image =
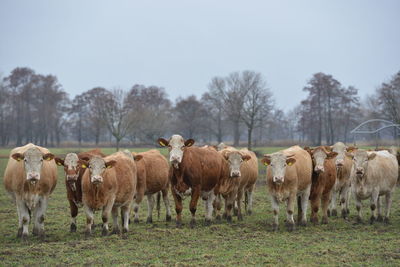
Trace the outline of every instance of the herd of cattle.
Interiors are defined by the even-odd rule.
[[[57,165],[64,168],[67,193],[71,215],[70,231],[74,233],[77,229],[76,219],[79,207],[83,207],[86,214],[86,235],[91,235],[94,224],[94,211],[102,210],[102,235],[109,234],[108,222],[111,214],[113,219],[113,233],[117,234],[121,232],[118,222],[118,212],[120,207],[123,234],[128,231],[131,208],[134,212],[134,222],[139,222],[139,205],[146,194],[148,206],[147,222],[151,224],[154,204],[160,214],[160,200],[162,195],[166,210],[166,221],[171,221],[171,214],[168,193],[170,187],[175,203],[176,223],[179,228],[182,224],[182,202],[185,197],[191,196],[189,207],[192,217],[189,225],[193,227],[196,223],[195,216],[199,197],[205,202],[205,223],[210,224],[214,215],[216,220],[221,220],[222,198],[225,204],[222,216],[230,223],[234,212],[238,220],[242,220],[242,201],[245,205],[245,213],[252,214],[253,192],[258,175],[258,160],[254,152],[244,149],[239,150],[225,145],[196,147],[193,139],[184,140],[181,135],[174,135],[168,140],[161,138],[157,141],[161,146],[169,148],[169,161],[157,150],[151,150],[143,153],[119,152],[107,156],[97,149],[77,154],[71,153],[67,154],[64,159],[55,157],[48,149],[31,144],[15,148],[11,152],[4,176],[4,185],[16,203],[18,216],[18,237],[27,238],[29,223],[32,217],[34,221],[33,235],[44,236],[44,217],[48,204],[48,200],[57,183]],[[328,215],[337,215],[336,204],[339,197],[342,217],[348,218],[350,196],[352,191],[358,213],[357,221],[361,222],[361,200],[370,199],[371,217],[369,222],[380,221],[388,223],[393,194],[399,173],[400,152],[394,150],[369,151],[346,146],[340,142],[332,146],[321,146],[313,148],[296,146],[271,154],[265,154],[261,161],[267,168],[267,185],[271,198],[273,213],[273,230],[279,230],[279,207],[282,202],[286,204],[286,226],[289,231],[293,230],[295,223],[293,215],[296,198],[298,206],[298,225],[307,224],[307,208],[309,199],[311,204],[311,223],[318,223],[318,213],[321,204],[322,214],[322,223],[328,223]],[[383,217],[380,196],[385,196],[385,212]],[[154,195],[158,196],[155,204]]]

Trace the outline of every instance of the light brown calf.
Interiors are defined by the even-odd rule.
[[[22,147],[15,148],[10,152],[10,156],[5,170],[4,179],[4,187],[16,202],[19,221],[18,232],[17,237],[21,237],[25,240],[28,236],[28,228],[31,217],[33,213],[34,221],[33,235],[44,236],[44,217],[48,204],[49,195],[53,192],[57,182],[57,167],[53,159],[54,155],[50,153],[48,149],[34,145],[30,143]]]
[[[91,227],[93,223],[94,211],[102,209],[102,214],[103,228],[102,235],[108,235],[108,222],[111,211],[113,218],[113,233],[119,233],[120,229],[118,223],[118,208],[121,208],[123,232],[128,232],[129,215],[133,198],[136,192],[137,174],[136,164],[134,160],[126,155],[122,152],[118,152],[104,158],[98,157],[92,157],[88,162],[80,160],[82,167],[87,168],[82,178],[83,204],[84,204],[87,220],[86,235],[91,235]]]

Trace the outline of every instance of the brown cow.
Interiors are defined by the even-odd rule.
[[[69,201],[71,218],[70,232],[76,232],[77,227],[76,221],[76,217],[78,213],[78,207],[82,207],[82,192],[81,183],[82,177],[85,171],[78,162],[80,159],[88,161],[94,156],[98,156],[102,157],[106,156],[98,149],[93,149],[93,150],[82,152],[78,154],[72,153],[68,153],[64,159],[56,157],[55,162],[60,166],[64,166],[65,177],[66,177],[65,181],[68,201]]]
[[[258,163],[256,155],[252,152],[247,150],[248,149],[237,150],[233,148],[226,148],[218,152],[223,156],[227,162],[229,170],[229,178],[224,180],[221,184],[220,191],[221,195],[225,198],[225,211],[224,216],[230,223],[231,219],[231,209],[234,202],[237,206],[237,212],[238,220],[243,220],[241,209],[241,204],[244,193],[246,196],[245,207],[247,214],[251,214],[252,206],[252,194],[258,174]],[[221,208],[219,195],[215,204],[217,211]],[[217,212],[217,218],[219,218],[219,214]]]
[[[169,166],[168,162],[162,154],[157,150],[153,149],[148,151],[139,153],[131,152],[135,159],[137,161],[139,156],[143,158],[137,162],[137,190],[133,206],[134,214],[134,221],[135,223],[139,222],[139,206],[145,194],[147,196],[148,212],[147,219],[147,223],[152,223],[152,214],[154,203],[153,195],[157,193],[157,204],[158,216],[160,211],[160,191],[161,191],[166,210],[166,221],[171,221],[171,214],[168,196],[169,182]]]
[[[311,210],[311,216],[310,221],[317,225],[318,221],[318,212],[320,204],[322,205],[322,215],[323,215],[321,223],[326,225],[328,222],[328,214],[327,212],[329,203],[331,198],[332,190],[336,182],[337,176],[336,168],[335,163],[336,152],[327,151],[324,146],[320,146],[313,149],[307,147],[303,148],[310,153],[313,161],[313,169],[311,190],[310,194]]]
[[[83,196],[82,198],[87,218],[86,235],[90,235],[93,222],[94,211],[102,208],[102,214],[103,228],[102,235],[108,235],[108,222],[111,211],[113,218],[113,233],[119,233],[120,229],[118,223],[118,208],[121,207],[121,212],[123,229],[123,233],[128,232],[129,219],[129,215],[133,198],[136,192],[137,175],[136,164],[132,158],[127,156],[122,152],[118,152],[103,158],[95,156],[91,158],[88,162],[81,160],[79,161],[83,168],[87,168],[82,178],[82,186]]]
[[[5,188],[16,202],[19,221],[19,225],[17,237],[21,237],[26,240],[28,236],[28,228],[32,212],[34,217],[34,223],[33,234],[44,238],[44,216],[47,208],[49,196],[53,191],[57,182],[57,166],[53,160],[54,155],[50,153],[48,149],[30,143],[22,147],[14,148],[10,153],[9,161],[8,161],[4,176],[4,184]]]
[[[263,164],[269,166],[267,169],[267,186],[271,195],[271,200],[274,216],[273,230],[277,231],[279,227],[279,203],[286,201],[287,205],[287,218],[286,222],[288,230],[291,231],[294,229],[294,221],[293,216],[295,201],[298,197],[298,223],[301,225],[306,225],[306,217],[307,209],[311,186],[312,168],[312,162],[310,154],[298,146],[294,146],[287,149],[271,154],[265,154],[263,159],[261,160]]]
[[[170,179],[172,187],[171,189],[175,202],[177,216],[176,221],[178,227],[181,227],[182,223],[181,213],[182,211],[182,200],[187,195],[191,194],[190,209],[192,216],[190,226],[194,227],[196,222],[195,217],[198,199],[201,195],[205,203],[206,216],[205,217],[205,224],[207,225],[211,223],[213,208],[213,202],[216,196],[219,192],[219,182],[224,176],[224,159],[218,152],[213,149],[209,148],[192,147],[194,140],[192,139],[184,140],[182,136],[178,135],[173,135],[168,141],[162,138],[158,138],[158,142],[161,146],[169,148],[169,158],[172,165],[170,168]]]

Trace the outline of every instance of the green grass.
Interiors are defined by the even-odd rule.
[[[339,218],[331,218],[328,225],[309,226],[304,228],[298,228],[295,232],[289,233],[284,229],[284,208],[282,207],[280,217],[281,227],[279,233],[271,232],[272,214],[268,194],[264,185],[259,185],[256,189],[253,214],[245,217],[243,222],[238,222],[235,217],[233,224],[216,223],[208,227],[203,226],[204,205],[199,201],[197,214],[198,224],[194,229],[189,229],[190,214],[188,208],[189,201],[185,199],[183,216],[184,224],[183,229],[176,229],[174,222],[164,223],[165,211],[163,207],[159,221],[154,213],[155,224],[151,225],[145,224],[146,202],[142,203],[140,211],[141,223],[132,225],[126,239],[116,236],[101,237],[101,230],[96,227],[93,238],[84,238],[85,217],[83,211],[78,212],[78,233],[69,233],[69,207],[67,202],[63,174],[60,167],[58,184],[50,200],[45,222],[46,236],[44,242],[31,235],[26,243],[16,238],[17,226],[16,208],[6,193],[2,184],[6,159],[0,159],[0,265],[58,266],[75,265],[151,265],[155,266],[218,265],[296,265],[313,266],[322,264],[348,266],[359,265],[380,266],[384,265],[391,266],[400,265],[400,190],[396,189],[392,209],[391,224],[387,226],[380,223],[373,225],[366,224],[354,225],[356,208],[351,207],[350,222]],[[365,223],[369,217],[369,202],[365,202],[363,210]],[[61,154],[69,151],[52,149],[52,153]],[[95,222],[101,222],[100,215],[97,212]],[[273,152],[278,148],[262,150]],[[266,179],[260,176],[260,180]]]

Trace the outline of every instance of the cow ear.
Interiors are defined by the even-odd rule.
[[[306,150],[310,155],[312,155],[312,151],[310,147],[308,146],[307,146],[302,149]]]
[[[88,167],[88,162],[85,160],[79,159],[78,161],[78,165],[82,168],[84,169]]]
[[[288,166],[292,166],[296,161],[296,159],[294,158],[288,158],[287,157],[286,162]]]
[[[262,157],[261,161],[265,166],[267,166],[271,164],[271,157],[269,155],[265,154],[263,158]]]
[[[52,161],[50,160],[54,159],[54,154],[50,153],[46,153],[48,154],[43,155],[43,159],[47,161]]]
[[[357,147],[351,146],[352,147],[348,147],[347,146],[346,151],[351,153],[354,152],[355,149],[356,151]]]
[[[247,161],[251,159],[251,156],[246,154],[247,155],[243,155],[242,158],[243,161]]]
[[[328,152],[332,151],[333,147],[331,146],[324,146],[325,150],[329,151]]]
[[[225,160],[228,160],[229,158],[229,153],[230,155],[229,151],[225,151],[227,150],[221,152],[221,153]]]
[[[376,156],[378,154],[374,153],[372,153],[368,155],[368,160],[373,160]]]
[[[185,144],[184,142],[185,147],[189,147],[193,145],[195,143],[194,139],[189,139],[185,141]]]
[[[20,153],[15,153],[11,156],[14,160],[19,161],[20,161],[24,159],[24,155]]]
[[[60,158],[56,157],[54,159],[57,165],[60,166],[64,166],[64,160]]]
[[[167,141],[167,140],[163,138],[159,138],[158,141],[157,141],[160,146],[165,147],[169,145],[169,141]]]
[[[136,161],[140,161],[143,157],[142,155],[138,154],[134,156],[134,160]]]
[[[339,154],[336,152],[329,152],[327,155],[327,159],[331,159],[337,156]]]
[[[112,168],[116,163],[116,161],[115,160],[111,160],[111,161],[105,163],[106,168]]]

